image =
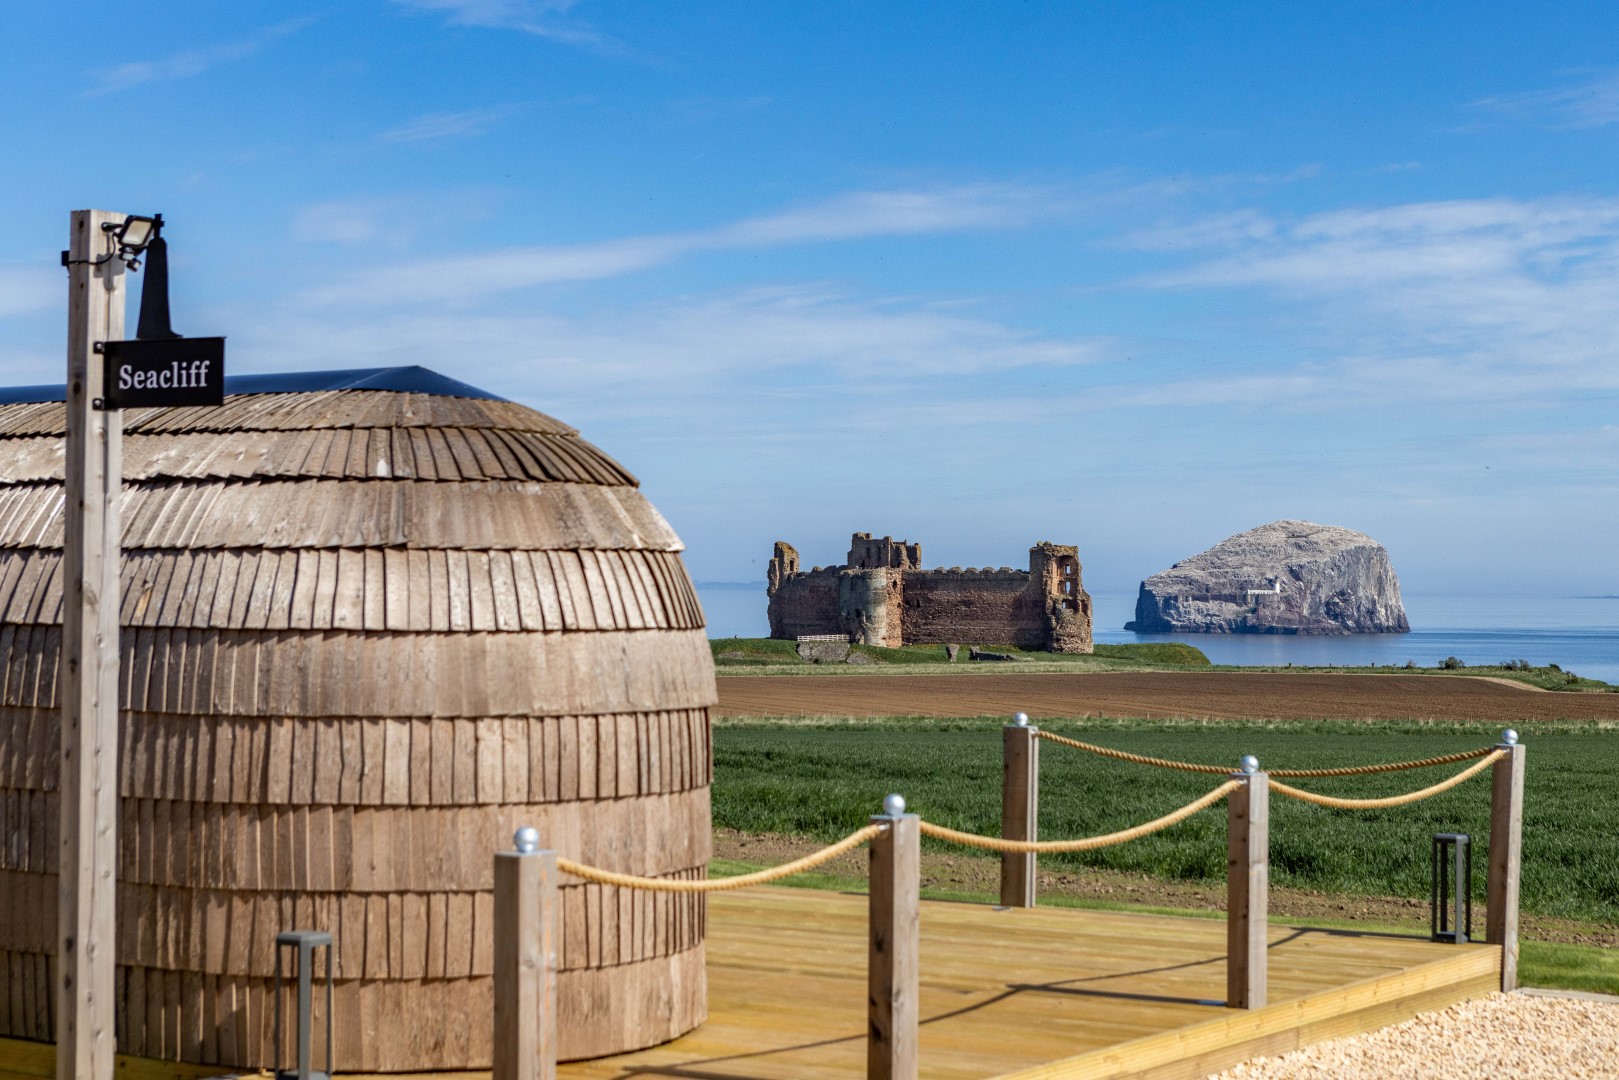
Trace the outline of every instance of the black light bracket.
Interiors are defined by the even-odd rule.
[[[169,283],[166,241],[155,233],[144,249],[147,257],[136,334],[136,340],[173,340],[182,336],[172,331],[169,300]]]

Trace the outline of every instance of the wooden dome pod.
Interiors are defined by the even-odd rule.
[[[711,657],[677,537],[618,465],[555,419],[417,368],[234,380],[223,407],[128,410],[124,441],[118,934],[118,1050],[238,1069],[271,1065],[275,933],[292,929],[331,930],[337,943],[336,1066],[346,1073],[490,1068],[492,858],[522,825],[536,825],[546,845],[594,866],[652,876],[702,877],[709,855]],[[52,1039],[50,960],[55,946],[64,410],[23,391],[0,399],[0,912],[0,1035]],[[618,890],[568,881],[564,886],[559,1028],[563,1058],[596,1056],[667,1041],[705,1018],[702,897]]]

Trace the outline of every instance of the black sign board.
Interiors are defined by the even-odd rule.
[[[107,409],[199,405],[221,405],[224,393],[224,337],[112,341],[101,343],[104,359],[104,395],[100,407]]]

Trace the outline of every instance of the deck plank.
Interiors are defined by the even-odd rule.
[[[1270,1006],[1249,1012],[1225,1009],[1225,929],[1223,920],[1045,908],[999,909],[986,905],[927,900],[921,918],[921,1076],[954,1080],[1000,1077],[1022,1080],[1069,1080],[1129,1077],[1192,1080],[1242,1059],[1380,1027],[1496,988],[1501,952],[1495,945],[1449,946],[1418,938],[1358,932],[1269,927]],[[689,1035],[646,1051],[560,1066],[561,1080],[784,1078],[851,1080],[865,1075],[866,897],[790,888],[758,888],[711,896],[708,923],[709,1020]],[[0,1039],[0,1080],[42,1080],[53,1071],[50,1046]],[[127,1080],[193,1080],[218,1070],[119,1057],[119,1075]],[[432,1074],[444,1080],[486,1080],[488,1072]]]
[[[1432,1007],[1484,992],[1500,953],[1490,946],[1448,946],[1406,936],[1270,927],[1271,1007],[1248,1014],[1226,1009],[1223,921],[1049,908],[1013,909],[936,901],[923,903],[921,1075],[951,1080],[1027,1073],[1031,1076],[1098,1077],[1176,1068],[1205,1069],[1245,1043],[1296,1045],[1400,1018],[1406,997]],[[560,1066],[559,1077],[586,1080],[663,1076],[695,1078],[858,1078],[864,1071],[865,897],[794,889],[757,889],[711,897],[708,947],[710,1021],[685,1038],[641,1052]]]

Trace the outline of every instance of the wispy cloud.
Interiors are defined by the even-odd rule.
[[[1196,379],[1140,389],[1141,402],[1245,401],[1332,407],[1386,400],[1395,386],[1401,399],[1546,404],[1586,392],[1619,390],[1619,237],[1619,200],[1598,198],[1468,200],[1337,211],[1290,221],[1256,213],[1197,221],[1136,236],[1136,246],[1157,251],[1212,249],[1214,256],[1140,279],[1137,284],[1157,289],[1217,289],[1294,302],[1294,318],[1312,329],[1314,351],[1335,353],[1337,358],[1252,377]]]
[[[1111,242],[1111,246],[1146,251],[1178,251],[1238,247],[1268,238],[1275,234],[1276,224],[1269,216],[1253,209],[1198,219],[1190,222],[1164,223],[1127,234]]]
[[[1607,72],[1583,82],[1564,86],[1485,98],[1469,103],[1470,108],[1516,122],[1559,129],[1579,129],[1605,126],[1619,121],[1619,73]]]
[[[413,118],[376,136],[378,141],[392,143],[415,143],[434,142],[448,139],[477,137],[487,133],[514,111],[515,106],[503,105],[460,111],[427,113]]]
[[[928,190],[858,192],[779,213],[744,220],[702,231],[642,236],[577,245],[527,247],[409,263],[367,275],[363,282],[350,282],[320,290],[314,298],[350,304],[406,304],[425,300],[452,301],[560,282],[596,280],[647,269],[697,252],[757,248],[873,237],[1021,226],[1061,209],[1066,204],[1047,190],[1008,184],[978,184]]]
[[[702,247],[761,247],[779,244],[855,238],[865,236],[913,234],[985,228],[1018,227],[1061,207],[1065,201],[1048,190],[1013,184],[974,184],[941,189],[855,192],[798,209],[746,220],[700,236]]]
[[[349,311],[336,316],[323,308],[297,305],[278,311],[270,337],[280,349],[307,362],[393,362],[404,351],[453,368],[465,354],[486,356],[485,371],[539,394],[602,393],[617,385],[633,385],[646,406],[668,414],[667,393],[724,400],[727,387],[758,385],[784,395],[832,380],[853,388],[921,380],[947,386],[955,378],[1035,368],[1056,369],[1092,364],[1109,354],[1106,339],[1048,335],[908,297],[861,299],[831,285],[804,284],[675,297],[631,308],[609,307],[590,312],[436,312],[357,319]],[[529,373],[542,371],[544,384],[529,384]]]
[[[401,192],[328,200],[304,205],[293,210],[289,225],[290,238],[299,243],[341,245],[371,244],[391,251],[407,250],[422,234],[452,232],[471,223],[487,220],[495,211],[500,195],[488,189],[460,188],[452,190],[436,189],[430,192]]]
[[[621,46],[611,38],[566,17],[578,0],[394,0],[403,6],[419,10],[442,13],[452,25],[515,30],[574,46],[616,50]]]
[[[409,222],[408,208],[403,200],[384,197],[327,201],[302,207],[294,215],[291,227],[292,239],[305,243],[353,244],[386,241],[391,247],[401,243],[400,221]]]
[[[1408,204],[1386,208],[1333,211],[1290,222],[1253,212],[1162,228],[1142,237],[1141,246],[1220,247],[1226,252],[1210,261],[1157,276],[1151,283],[1172,286],[1259,284],[1304,290],[1405,285],[1422,281],[1475,283],[1505,274],[1521,276],[1524,282],[1581,274],[1600,253],[1611,257],[1619,240],[1619,199],[1492,199]]]
[[[292,356],[304,368],[418,364],[464,377],[495,392],[535,405],[622,447],[629,441],[643,448],[678,439],[688,461],[705,457],[694,442],[746,459],[745,471],[757,470],[761,458],[830,446],[894,447],[913,443],[986,453],[1005,442],[1009,414],[1018,415],[1029,439],[1066,424],[1081,411],[1052,403],[1050,392],[1032,401],[1036,386],[1067,382],[1104,363],[1115,352],[1108,339],[1054,334],[910,297],[867,299],[836,285],[804,284],[677,296],[581,309],[577,302],[538,309],[496,304],[469,311],[448,311],[428,305],[386,314],[290,303],[242,310],[227,321],[238,327],[233,345],[241,370],[281,370]]]
[[[150,82],[169,81],[197,76],[217,67],[249,57],[275,42],[299,32],[318,20],[318,16],[307,16],[276,24],[242,40],[179,52],[157,60],[132,62],[89,72],[95,84],[82,92],[80,97],[92,97],[127,90]]]

